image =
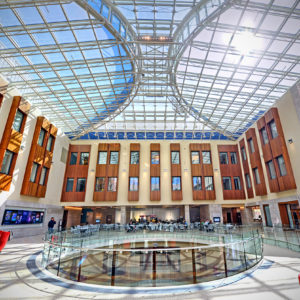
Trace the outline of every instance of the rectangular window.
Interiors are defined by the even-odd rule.
[[[2,163],[1,170],[0,172],[4,174],[5,174],[9,175],[10,173],[11,166],[14,154],[14,153],[8,150],[6,150],[5,153]]]
[[[253,170],[256,184],[260,184],[261,183],[259,173],[258,168],[254,168]]]
[[[52,135],[50,135],[48,140],[47,143],[46,150],[48,151],[52,151],[52,146],[54,138]]]
[[[214,190],[213,181],[213,177],[211,176],[206,176],[208,177],[204,177],[205,189],[206,190]]]
[[[276,138],[278,135],[278,133],[276,125],[274,120],[273,120],[269,123],[269,127],[271,132],[272,139]]]
[[[226,190],[232,190],[231,179],[231,177],[223,177],[223,189]]]
[[[228,164],[228,156],[227,152],[221,152],[219,153],[220,159],[220,164]]]
[[[181,189],[181,177],[177,176],[176,177],[172,177],[172,191],[180,191]]]
[[[266,226],[271,227],[272,227],[272,223],[271,216],[270,212],[269,205],[264,205],[263,208],[264,208],[265,218]]]
[[[192,150],[191,155],[192,164],[200,164],[200,155],[199,151],[193,151]]]
[[[151,151],[151,164],[160,164],[160,153],[156,151]]]
[[[139,164],[139,151],[131,151],[130,158],[130,164]]]
[[[240,177],[233,177],[234,181],[234,184],[235,190],[241,190],[241,188]]]
[[[245,174],[247,186],[248,189],[252,188],[251,187],[251,183],[250,176],[247,172],[247,174]]]
[[[117,151],[111,151],[110,154],[110,164],[118,164],[119,162],[119,152]]]
[[[252,153],[256,152],[255,151],[253,140],[251,137],[248,141],[249,143],[250,152]]]
[[[263,142],[263,144],[268,144],[269,142],[269,141],[266,129],[264,126],[261,130],[261,134]]]
[[[203,164],[211,164],[211,158],[210,151],[202,151],[202,154]]]
[[[274,164],[272,160],[270,161],[269,161],[266,163],[268,168],[269,172],[270,179],[274,179],[276,178],[276,174]]]
[[[151,177],[151,191],[159,191],[160,189],[160,177]]]
[[[180,162],[180,155],[179,151],[172,151],[171,154],[171,163],[174,164],[179,164]]]
[[[107,152],[105,151],[100,151],[98,157],[98,164],[107,164]]]
[[[45,184],[47,173],[48,169],[45,167],[43,167],[41,172],[39,184],[40,185],[44,186]]]
[[[83,192],[85,191],[86,179],[87,178],[78,178],[77,181],[76,192]]]
[[[117,190],[117,177],[112,177],[108,178],[108,186],[107,190],[111,192],[116,192]]]
[[[95,191],[98,192],[104,192],[105,188],[105,177],[96,177]]]
[[[46,133],[46,131],[42,128],[41,128],[38,140],[38,145],[43,146],[44,141]]]
[[[80,154],[80,160],[79,164],[82,165],[88,165],[89,159],[89,153],[87,152],[83,152],[81,153]]]
[[[246,156],[246,152],[244,147],[241,148],[243,160],[246,161],[247,157]]]
[[[78,153],[76,152],[71,152],[70,163],[70,165],[76,165],[77,161],[77,157]]]
[[[67,192],[71,192],[73,191],[74,179],[75,178],[67,178],[66,191]]]
[[[231,152],[230,154],[231,160],[231,164],[237,164],[237,157],[236,152]]]
[[[12,127],[15,131],[20,132],[22,125],[23,120],[24,118],[24,114],[19,110],[17,110],[14,120]]]
[[[194,176],[193,179],[193,190],[197,191],[202,190],[202,178],[199,176]]]
[[[280,172],[280,176],[286,176],[287,174],[286,166],[284,160],[283,156],[281,155],[276,158],[277,162]]]
[[[129,191],[138,191],[139,183],[139,178],[137,177],[130,177],[129,180]]]
[[[40,165],[34,162],[32,166],[32,168],[30,178],[30,182],[31,182],[35,183],[38,169],[39,166]]]

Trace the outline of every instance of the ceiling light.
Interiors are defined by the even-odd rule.
[[[233,42],[232,41],[232,45],[236,47],[236,48],[241,54],[242,55],[246,55],[254,49],[260,48],[259,47],[258,43],[259,43],[258,39],[255,37],[253,33],[248,31],[244,31],[239,34],[236,35]]]

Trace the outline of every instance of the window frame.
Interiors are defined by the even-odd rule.
[[[118,177],[108,177],[107,191],[110,192],[117,192],[118,186]],[[114,180],[115,181],[113,185],[111,185],[111,180]],[[116,189],[110,189],[110,187],[114,187]]]
[[[21,133],[24,119],[25,118],[25,114],[19,109],[17,109],[14,119],[12,126],[12,130],[13,129],[17,132]],[[22,115],[21,122],[19,123],[17,128],[15,128],[16,124],[16,118],[18,114],[18,113]]]
[[[160,163],[160,151],[151,151],[151,164],[154,165],[159,165]],[[158,156],[158,161],[157,159]]]
[[[193,176],[192,179],[193,191],[199,191],[203,190],[202,181],[202,177],[200,176]],[[200,177],[200,188],[195,189],[195,187],[199,185],[199,181],[198,183],[194,181],[196,180],[193,180],[197,178],[198,180]],[[196,183],[198,184],[195,184]]]
[[[33,162],[30,175],[29,181],[32,183],[36,183],[37,175],[40,165],[38,163],[34,162]],[[35,168],[36,166],[35,171],[33,174],[34,166]],[[34,174],[34,179],[33,180],[33,176]]]
[[[151,192],[160,191],[160,177],[158,176],[151,176],[150,179],[150,188]],[[153,189],[153,186],[157,185],[157,182],[153,182],[155,183],[151,182],[155,179],[158,179],[158,189]]]
[[[258,168],[256,167],[254,168],[253,169],[254,177],[256,185],[262,184],[261,183],[261,182]]]
[[[12,170],[11,166],[12,168],[13,161],[16,154],[15,153],[11,151],[6,149],[6,150],[3,157],[2,164],[0,169],[0,173],[2,174],[11,175]],[[7,170],[7,172],[2,172],[3,166],[3,161],[4,163],[6,153],[8,153],[10,156],[9,164]]]
[[[131,176],[133,177],[129,177],[129,191],[132,192],[138,192],[139,190],[139,177],[135,176]],[[136,182],[131,182],[135,180],[136,180],[137,180],[137,184],[134,183]],[[136,190],[135,188],[136,186]]]
[[[271,179],[272,180],[277,178],[276,174],[275,165],[273,161],[274,160],[269,160],[271,161],[266,162],[267,167],[270,180]]]
[[[171,181],[171,185],[172,191],[180,191],[182,190],[181,183],[181,176],[172,176]],[[173,182],[176,180],[174,179],[179,179],[179,189],[175,189],[176,186],[178,186],[178,182]]]
[[[86,190],[86,178],[84,177],[79,177],[81,178],[77,178],[76,183],[76,192],[85,192]],[[81,179],[84,183],[84,190],[79,190],[80,184],[79,186],[79,182]]]
[[[38,138],[37,144],[41,147],[43,147],[45,140],[45,139],[47,132],[44,128],[41,127],[40,132]],[[40,144],[40,139],[42,135],[43,137],[41,142]],[[44,133],[43,134],[43,135],[40,134]]]
[[[223,190],[226,191],[232,190],[232,186],[231,177],[229,176],[223,176],[222,178]],[[229,181],[229,188],[227,188],[225,181],[226,179],[228,183]]]
[[[213,191],[214,189],[214,183],[213,176],[205,176],[204,179],[204,186],[206,191]],[[211,183],[210,181],[208,185],[207,182],[208,184],[207,179],[211,179]],[[207,188],[209,187],[211,186],[211,188]]]
[[[118,165],[119,163],[119,151],[110,151],[109,164],[112,165]],[[116,158],[113,156],[116,155],[117,159],[116,161],[112,161],[112,158]]]
[[[211,164],[211,151],[202,151],[202,160],[203,164]],[[209,158],[209,162],[205,161],[205,157],[207,160],[207,156]],[[204,154],[208,154],[208,156],[206,155]]]
[[[276,157],[277,164],[279,169],[280,175],[282,177],[287,175],[287,170],[285,162],[283,155],[278,155],[280,156]],[[283,163],[280,163],[279,161],[281,158]],[[280,166],[284,166],[284,173],[282,167]]]
[[[89,164],[89,160],[90,154],[89,152],[80,152],[79,163],[79,165],[87,165]],[[87,160],[85,164],[85,157],[82,156],[84,155],[87,154]]]
[[[96,177],[95,182],[95,192],[103,192],[105,191],[106,177]],[[103,187],[103,188],[104,189],[100,190],[96,188],[100,185],[98,184],[97,183],[98,179],[102,179],[104,184]]]
[[[253,140],[253,138],[249,138],[248,142],[250,151],[250,153],[254,153],[255,152],[255,148]]]
[[[39,181],[39,185],[44,186],[46,185],[46,180],[49,169],[44,166],[43,165],[41,172]],[[43,176],[43,172],[45,169],[45,173]],[[42,180],[42,184],[41,182]]]
[[[171,164],[178,165],[180,164],[180,151],[171,151]],[[174,161],[173,154],[176,155],[174,154],[178,154],[178,157],[175,156],[178,160],[177,159],[175,163]]]
[[[264,145],[269,144],[269,139],[268,134],[266,128],[267,127],[262,127],[260,131],[263,144]]]
[[[78,156],[78,152],[71,152],[70,156],[70,160],[69,165],[76,165],[77,164]],[[72,155],[75,154],[76,154],[76,158],[75,163],[72,163]]]
[[[72,177],[68,177],[66,183],[66,187],[65,192],[73,192],[74,186],[74,178]],[[72,182],[71,190],[68,190],[68,185],[69,187],[68,183],[69,181],[73,181]]]
[[[98,159],[97,164],[100,165],[106,165],[107,164],[108,152],[106,151],[98,151]],[[105,163],[100,163],[101,154],[103,153],[104,154],[105,152]]]
[[[279,134],[278,135],[278,131],[276,123],[274,119],[272,120],[268,123],[268,124],[270,131],[272,139],[273,139],[277,138]]]
[[[241,184],[241,180],[239,176],[234,176],[233,179],[234,186],[234,190],[241,190],[242,188]],[[237,187],[236,184],[236,179],[238,183],[238,188],[235,187]]]
[[[238,163],[237,152],[233,152],[235,151],[231,152],[230,153],[230,160],[231,164],[237,165]],[[235,161],[233,163],[233,156],[234,158]]]
[[[54,136],[50,134],[48,140],[47,141],[46,150],[50,152],[53,152],[53,148],[52,150],[54,140]],[[50,145],[50,149],[49,146],[49,141],[51,141]]]
[[[219,156],[220,164],[223,165],[228,165],[229,163],[228,157],[228,153],[226,152],[219,152]],[[222,158],[222,156],[225,157],[225,163],[224,160]]]
[[[137,165],[139,164],[140,156],[140,151],[130,151],[130,164],[133,165]],[[137,153],[137,162],[134,162],[133,164],[134,159],[133,161],[133,157],[136,157],[132,155],[134,154],[132,153]]]

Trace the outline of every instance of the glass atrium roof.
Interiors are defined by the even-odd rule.
[[[294,0],[114,0],[40,0],[36,1],[6,0],[0,2],[0,73],[52,122],[73,138],[179,139],[236,139],[267,110],[299,79],[300,65],[300,0]]]

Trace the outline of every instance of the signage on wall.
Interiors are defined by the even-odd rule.
[[[18,210],[6,209],[3,216],[2,225],[16,225],[37,224],[41,224],[43,223],[44,215],[44,211],[38,211],[22,210]]]

